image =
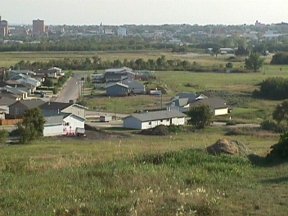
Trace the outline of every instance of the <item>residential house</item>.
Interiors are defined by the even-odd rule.
[[[67,114],[67,115],[63,117],[63,123],[64,127],[63,129],[64,135],[76,135],[76,129],[84,129],[85,127],[85,119],[80,117],[73,114]]]
[[[41,100],[36,99],[34,100],[24,100],[18,101],[14,103],[9,106],[9,116],[12,118],[19,118],[23,117],[24,113],[28,110],[39,107],[43,104],[45,103],[45,102]]]
[[[16,102],[16,98],[14,97],[9,96],[9,94],[7,94],[1,93],[0,96],[0,108],[5,114],[9,114],[9,106]]]
[[[27,88],[29,88],[31,92],[33,92],[37,90],[35,89],[41,85],[41,81],[40,81],[29,76],[24,74],[16,74],[18,75],[11,76],[9,80],[5,82],[17,82],[16,84],[18,83],[26,87]]]
[[[215,97],[213,98],[208,98],[200,100],[198,100],[192,103],[190,103],[190,107],[201,106],[201,105],[205,105],[209,106],[215,117],[216,116],[225,115],[229,113],[229,109],[225,101],[226,100],[224,100],[220,98]]]
[[[28,91],[27,89],[25,90],[13,87],[7,85],[1,89],[5,92],[11,93],[9,94],[15,95],[15,97],[21,100],[22,99],[26,99],[28,96],[29,89]]]
[[[129,86],[118,82],[119,83],[113,83],[106,86],[106,95],[109,96],[113,97],[122,96],[128,96],[130,94],[130,90]]]
[[[42,69],[37,71],[37,76],[45,77],[46,79],[46,77],[49,78],[55,78],[55,79],[57,78],[65,75],[61,68],[55,67],[51,67],[53,68],[50,68],[46,70]]]
[[[104,77],[106,83],[111,82],[118,82],[127,79],[133,79],[135,78],[135,74],[132,69],[131,69],[127,67],[124,67],[120,68],[114,68],[105,70]]]
[[[131,94],[146,94],[146,92],[145,85],[144,85],[140,82],[139,81],[126,79],[127,80],[123,80],[122,83],[123,84],[128,86],[130,90]]]
[[[53,102],[47,102],[45,103],[39,107],[42,111],[43,111],[44,115],[54,115],[62,113],[70,113],[85,119],[85,111],[87,108],[78,104],[69,103]]]
[[[201,100],[205,98],[207,98],[208,97],[202,94],[201,95],[197,95],[193,93],[179,93],[174,97],[168,105],[169,108],[178,110],[182,112],[187,112],[190,108],[190,104],[196,101]]]
[[[43,132],[43,136],[47,137],[48,136],[53,136],[72,135],[76,135],[76,130],[79,129],[84,129],[85,127],[85,119],[70,113],[58,113],[60,114],[56,114],[48,115],[44,116],[45,120],[45,122]]]
[[[44,116],[45,121],[44,125],[43,134],[44,137],[51,136],[60,136],[64,134],[63,117],[63,115],[52,115],[50,116]]]
[[[123,119],[123,125],[125,128],[138,129],[146,129],[153,128],[159,125],[167,125],[165,126],[174,125],[184,125],[185,123],[185,119],[186,115],[176,110],[164,110],[160,111],[148,112],[140,113],[136,113],[129,116]]]

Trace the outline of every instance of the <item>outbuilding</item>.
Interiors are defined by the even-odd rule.
[[[172,125],[184,125],[186,121],[185,120],[186,115],[176,110],[160,110],[162,111],[157,111],[140,113],[136,113],[124,118],[123,122],[123,126],[126,128],[137,129],[146,129],[153,128],[159,125],[163,125],[167,126]]]

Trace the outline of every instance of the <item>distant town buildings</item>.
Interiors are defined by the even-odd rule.
[[[4,20],[1,19],[1,15],[0,17],[0,36],[4,37],[8,35],[8,21]]]
[[[36,19],[38,20],[33,20],[32,32],[33,36],[40,36],[44,34],[45,33],[45,29],[44,20],[42,20]]]
[[[117,31],[117,35],[120,37],[126,37],[127,35],[127,29],[123,27],[118,27]]]

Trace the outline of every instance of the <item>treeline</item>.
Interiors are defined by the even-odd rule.
[[[164,43],[160,41],[156,41],[152,42],[139,38],[129,38],[125,39],[115,38],[110,38],[64,38],[52,40],[43,40],[37,43],[27,42],[21,44],[13,43],[13,42],[5,44],[1,44],[0,48],[0,52],[9,51],[102,51],[135,50],[149,50],[170,49],[174,49],[178,46],[171,44]]]
[[[271,64],[277,65],[281,65],[288,64],[288,53],[278,53],[276,54],[272,57]]]
[[[254,92],[254,95],[259,97],[276,100],[287,99],[288,97],[288,79],[286,78],[287,79],[280,77],[272,77],[274,78],[269,78],[260,83],[260,88],[259,90]]]
[[[24,69],[36,71],[39,69],[44,69],[49,68],[55,66],[59,67],[65,70],[101,70],[109,68],[117,68],[125,66],[131,68],[135,70],[139,70],[174,71],[182,71],[205,72],[226,72],[228,66],[221,65],[211,66],[206,66],[200,65],[195,62],[192,63],[186,60],[182,60],[168,59],[164,56],[159,57],[156,59],[151,59],[145,60],[141,58],[134,60],[129,60],[125,59],[121,61],[118,59],[113,61],[107,60],[102,60],[99,56],[95,56],[91,58],[83,58],[77,59],[65,58],[61,60],[51,60],[47,62],[39,62],[21,61],[14,65],[12,69]],[[233,69],[229,64],[229,72],[243,72],[243,69]]]

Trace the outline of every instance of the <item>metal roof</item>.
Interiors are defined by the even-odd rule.
[[[143,113],[139,113],[133,114],[125,118],[133,117],[143,122],[157,120],[165,119],[174,118],[186,117],[186,115],[176,110],[164,110],[160,111],[148,112]]]

